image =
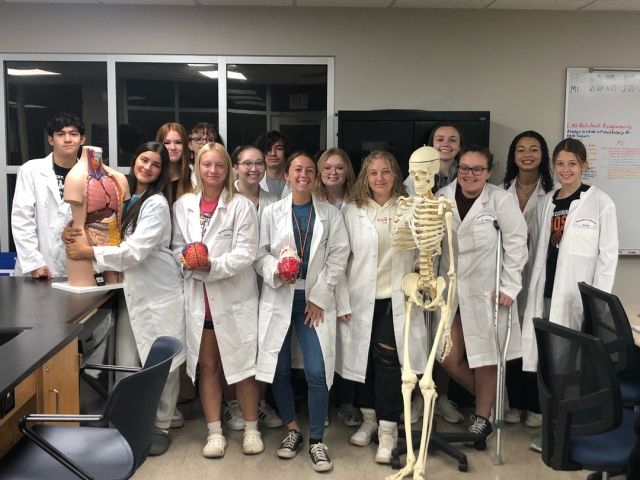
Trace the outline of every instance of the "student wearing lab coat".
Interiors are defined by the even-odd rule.
[[[163,144],[168,150],[170,160],[168,198],[170,206],[182,195],[193,191],[194,187],[194,180],[190,166],[190,157],[191,151],[187,146],[189,141],[186,130],[180,123],[173,122],[169,122],[162,125],[158,130],[156,136],[156,141]]]
[[[11,225],[17,255],[14,276],[30,276],[34,278],[47,278],[66,277],[67,273],[64,247],[60,234],[71,218],[70,206],[63,201],[64,182],[66,175],[76,163],[79,150],[85,141],[85,128],[81,119],[72,113],[58,113],[48,123],[46,127],[48,141],[54,151],[44,158],[31,160],[21,166],[18,172],[12,207]]]
[[[401,364],[405,323],[405,298],[401,287],[404,276],[416,270],[416,250],[400,251],[392,247],[391,232],[399,197],[406,194],[398,164],[391,153],[375,150],[364,161],[348,204],[343,211],[351,248],[346,277],[347,289],[345,315],[339,316],[336,369],[344,378],[358,382],[357,399],[364,419],[358,431],[349,440],[353,445],[364,446],[370,444],[372,435],[377,429],[379,442],[375,462],[389,464],[391,457],[391,451],[396,446],[398,433],[397,427],[403,407],[401,391]],[[413,308],[410,330],[410,345],[411,367],[418,375],[424,372],[428,350],[426,325],[423,311]],[[344,291],[340,289],[338,300],[339,306],[344,300]]]
[[[258,292],[255,272],[252,268],[258,241],[258,227],[255,208],[248,199],[234,192],[231,160],[224,147],[214,142],[200,148],[194,167],[197,183],[196,192],[183,195],[174,204],[174,225],[173,242],[174,254],[183,267],[186,317],[187,373],[195,382],[196,364],[200,366],[199,381],[200,397],[208,428],[208,438],[202,453],[207,458],[218,458],[224,456],[227,443],[221,429],[222,377],[223,373],[229,385],[235,384],[235,392],[244,416],[243,453],[248,454],[262,453],[264,446],[256,424],[259,396],[258,387],[254,378],[257,346],[257,322]],[[181,252],[185,246],[194,242],[202,242],[208,247],[208,262],[202,267],[192,270],[185,262]]]
[[[529,256],[522,273],[522,288],[517,298],[519,319],[521,326],[525,308],[531,268],[533,261],[538,232],[534,229],[536,207],[546,193],[554,189],[548,146],[543,136],[535,131],[524,131],[517,135],[510,144],[503,187],[512,194],[524,216],[528,229],[528,248]],[[521,358],[508,362],[506,377],[509,407],[505,412],[504,420],[508,423],[519,423],[525,411],[525,424],[530,427],[539,427],[542,421],[538,397],[537,380],[536,375],[530,372],[523,372]]]
[[[149,142],[140,146],[133,156],[134,161],[128,179],[132,197],[128,202],[122,224],[122,242],[117,246],[89,246],[80,228],[65,229],[65,235],[70,235],[75,241],[66,244],[67,255],[73,260],[92,259],[97,272],[108,270],[124,272],[124,298],[126,302],[126,312],[118,317],[118,339],[116,348],[119,359],[128,358],[128,365],[144,363],[156,338],[165,335],[174,337],[185,342],[184,303],[181,273],[170,248],[171,236],[171,216],[169,206],[163,192],[167,182],[169,158],[166,148],[161,143]],[[157,412],[153,439],[150,455],[159,455],[165,453],[170,443],[169,429],[179,391],[179,365],[184,362],[186,354],[184,348],[173,361]]]
[[[256,139],[255,144],[262,152],[265,157],[266,167],[266,173],[260,183],[262,188],[278,199],[283,199],[291,192],[288,184],[285,179],[285,168],[287,150],[286,139],[280,132],[273,130],[260,135]]]
[[[517,314],[516,297],[521,288],[521,271],[527,259],[527,225],[512,196],[501,188],[487,183],[493,164],[493,154],[485,147],[471,146],[464,149],[461,154],[457,180],[438,192],[456,204],[453,213],[453,238],[445,240],[453,242],[457,278],[455,303],[449,307],[456,312],[451,329],[452,350],[441,364],[451,377],[476,397],[475,413],[470,416],[469,431],[488,437],[492,432],[489,416],[495,399],[497,376],[497,357],[493,331],[494,299],[498,294],[500,308],[500,324],[504,328],[507,316],[506,308],[511,308],[512,314],[511,340],[507,352],[507,360],[520,357],[520,326]],[[500,291],[495,293],[497,232],[494,225],[496,221],[502,233],[502,267],[500,273]],[[443,246],[440,271],[447,272],[449,265],[448,247]]]
[[[559,143],[554,150],[552,160],[554,171],[561,188],[547,193],[538,206],[535,222],[538,236],[523,326],[523,368],[527,371],[536,371],[538,356],[532,319],[538,317],[577,330],[581,329],[583,318],[583,308],[577,283],[583,281],[609,293],[613,286],[618,258],[618,237],[615,205],[609,196],[595,186],[582,183],[582,173],[588,169],[586,148],[579,140],[568,138]]]
[[[261,221],[259,250],[255,265],[256,270],[263,278],[259,317],[259,348],[256,379],[273,383],[272,387],[277,406],[289,432],[277,452],[279,458],[293,458],[302,446],[303,438],[295,416],[293,390],[290,382],[291,362],[291,335],[294,330],[302,347],[305,376],[308,386],[309,428],[309,452],[314,470],[327,471],[333,469],[327,447],[323,442],[324,426],[328,404],[328,390],[332,383],[335,363],[336,313],[334,290],[344,271],[349,253],[348,238],[340,211],[328,203],[317,200],[312,195],[313,184],[317,174],[316,165],[309,155],[298,152],[290,155],[285,168],[285,177],[292,190],[290,195],[266,208]],[[285,282],[278,271],[279,255],[284,246],[296,250],[302,262],[298,277]]]

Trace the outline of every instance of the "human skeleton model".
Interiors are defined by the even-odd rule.
[[[407,449],[406,466],[388,479],[398,480],[413,473],[413,479],[424,479],[428,444],[431,432],[436,393],[432,375],[436,354],[443,338],[445,342],[442,352],[442,359],[448,354],[451,348],[450,328],[453,317],[450,310],[455,290],[455,272],[452,242],[448,241],[450,261],[447,297],[443,298],[446,282],[442,276],[436,277],[433,262],[434,257],[441,254],[441,245],[445,230],[451,239],[453,203],[443,197],[436,199],[432,192],[434,175],[439,171],[439,153],[434,147],[421,147],[412,154],[409,161],[409,172],[415,184],[416,195],[411,197],[400,197],[392,231],[392,240],[396,248],[403,250],[419,249],[419,273],[409,273],[402,279],[402,288],[405,295],[405,319],[403,345],[402,388]],[[410,365],[409,346],[411,311],[413,306],[429,311],[440,310],[440,319],[423,376],[419,383],[424,400],[424,413],[419,453],[417,459],[412,449],[411,416],[411,394],[418,380]]]
[[[71,209],[74,226],[83,226],[88,244],[92,246],[119,245],[121,241],[120,234],[121,221],[124,199],[129,199],[129,191],[126,179],[122,174],[102,164],[102,150],[97,147],[90,147],[84,146],[81,158],[65,178],[64,200],[71,205]],[[98,278],[94,276],[93,263],[89,260],[75,260],[67,259],[69,284],[73,286],[95,286]],[[117,280],[116,272],[105,272],[104,281],[111,284]]]

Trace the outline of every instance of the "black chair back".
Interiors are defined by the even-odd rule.
[[[628,318],[620,300],[616,295],[598,289],[583,282],[579,282],[578,285],[583,303],[584,315],[583,332],[599,337],[602,342],[614,365],[617,372],[622,374],[635,370],[637,363],[633,335]]]
[[[539,358],[538,369],[538,385],[543,416],[542,437],[543,452],[542,457],[546,465],[558,470],[574,470],[582,468],[570,461],[571,445],[570,440],[572,435],[588,435],[605,432],[619,426],[622,421],[622,410],[619,385],[613,366],[601,341],[596,337],[540,319],[534,319]]]
[[[180,341],[172,337],[163,336],[156,339],[151,348],[145,364],[140,371],[132,374],[120,380],[114,387],[108,399],[104,412],[105,418],[120,432],[130,445],[135,459],[135,468],[141,465],[147,457],[150,449],[155,419],[160,397],[165,385],[170,368],[172,359],[181,351],[182,345]]]

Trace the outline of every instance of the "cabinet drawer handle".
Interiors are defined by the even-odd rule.
[[[55,412],[53,413],[57,414],[60,413],[59,410],[59,390],[57,389],[50,389],[49,392],[53,392],[55,395]]]

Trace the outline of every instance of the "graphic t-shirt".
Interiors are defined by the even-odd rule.
[[[62,167],[53,162],[53,167],[54,173],[56,177],[58,187],[61,198],[64,198],[64,184],[67,174],[70,172],[71,168]]]
[[[582,184],[571,196],[561,199],[557,199],[559,190],[555,192],[553,197],[554,209],[551,221],[551,226],[546,264],[546,278],[544,292],[544,298],[551,298],[553,290],[556,269],[559,249],[564,232],[564,228],[571,203],[575,200],[579,199],[582,192],[586,192],[591,186]]]
[[[214,213],[218,204],[218,199],[207,200],[203,197],[201,197],[199,208],[200,208],[200,224],[203,237]],[[205,303],[205,321],[212,322],[212,316],[209,304],[206,287],[203,282],[204,299]]]

